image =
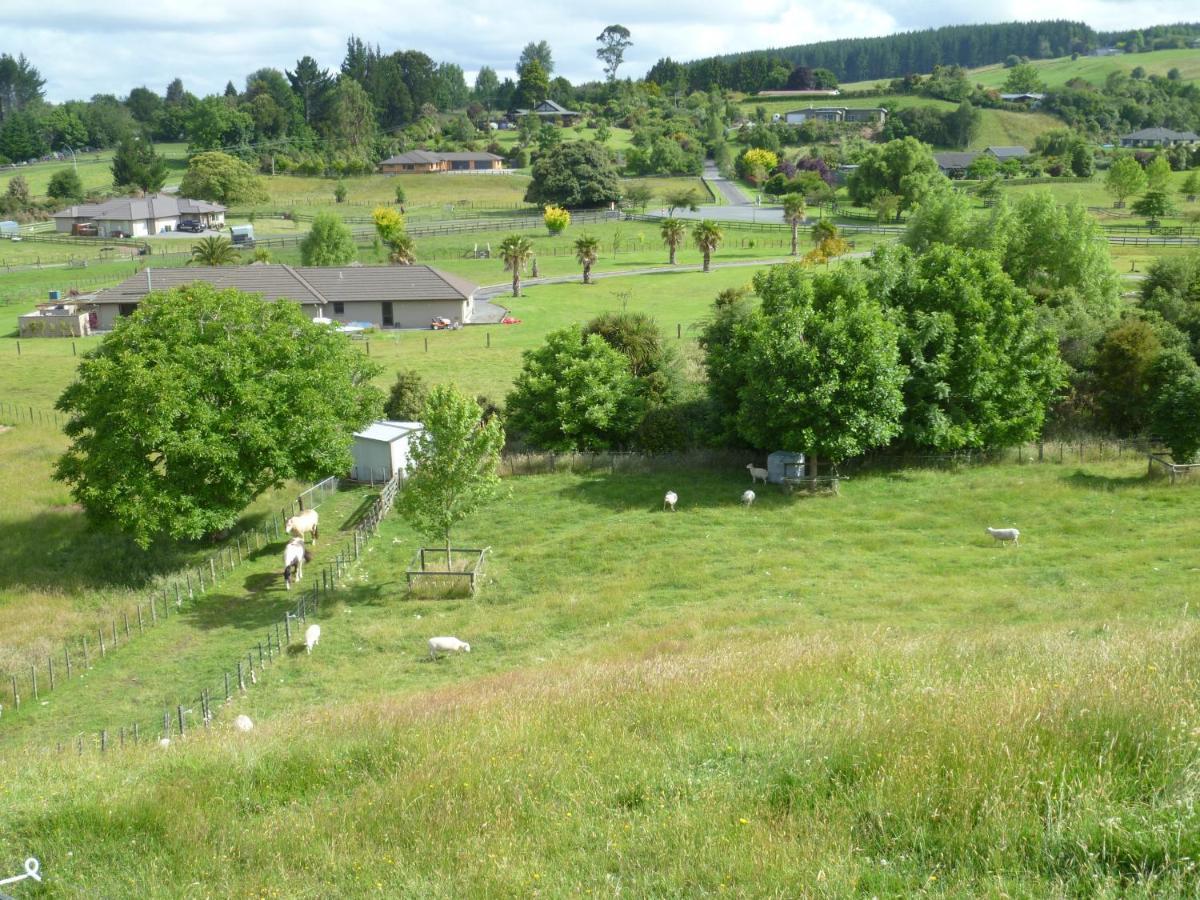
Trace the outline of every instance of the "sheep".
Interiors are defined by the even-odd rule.
[[[471,649],[470,644],[462,641],[455,637],[445,636],[429,638],[428,646],[431,659],[437,659],[439,652],[449,653],[462,652],[470,653]]]
[[[319,624],[312,624],[306,629],[305,636],[306,652],[311,655],[313,647],[317,645],[319,641],[321,633],[321,628]]]
[[[747,509],[753,504],[756,499],[755,491],[747,489],[741,496],[741,502]]]
[[[997,541],[1006,544],[1011,543],[1015,545],[1019,543],[1019,530],[1015,528],[1001,528],[999,529],[988,527],[984,530]]]
[[[171,743],[170,739],[166,737],[162,737],[159,742],[159,748],[166,749],[170,747]]]
[[[664,511],[668,509],[673,512],[676,510],[676,504],[678,500],[678,495],[673,491],[667,491],[664,497],[663,507]]]
[[[767,469],[755,467],[752,463],[746,466],[750,473],[752,478],[752,484],[760,480],[761,480],[764,485],[767,483],[768,473]]]
[[[251,719],[247,715],[241,714],[234,719],[234,727],[239,731],[244,733],[249,732],[255,727]]]

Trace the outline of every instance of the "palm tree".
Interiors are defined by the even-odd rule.
[[[401,231],[392,235],[387,242],[390,263],[401,265],[413,265],[416,261],[416,253],[414,241],[407,232]]]
[[[529,239],[520,235],[510,235],[501,242],[498,248],[506,270],[513,273],[513,297],[520,297],[520,278],[522,270],[532,257],[533,253],[533,245]]]
[[[791,255],[798,255],[798,229],[805,216],[806,207],[803,195],[796,193],[784,195],[783,202],[783,212],[785,221],[791,226]]]
[[[238,253],[228,239],[218,236],[212,236],[203,238],[192,246],[190,263],[209,266],[220,266],[236,263],[240,258]]]
[[[703,271],[707,273],[710,269],[711,254],[718,249],[723,239],[723,234],[717,224],[711,220],[703,220],[696,225],[692,232],[693,241],[703,256]]]
[[[574,243],[577,261],[583,266],[583,284],[591,284],[590,274],[591,269],[597,260],[601,243],[597,237],[586,234],[579,237]]]
[[[660,233],[663,241],[669,250],[669,264],[676,265],[676,252],[679,246],[683,244],[686,238],[686,226],[683,221],[672,217],[664,220],[661,226]]]

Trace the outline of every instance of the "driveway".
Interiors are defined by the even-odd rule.
[[[714,163],[706,162],[704,166],[703,177],[711,186],[714,190],[719,192],[727,204],[734,206],[745,206],[752,205],[753,201],[743,191],[740,186],[724,178]]]

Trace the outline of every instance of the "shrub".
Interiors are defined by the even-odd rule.
[[[550,205],[545,208],[543,219],[548,230],[551,235],[557,235],[562,233],[570,223],[570,213],[565,209],[554,205]]]

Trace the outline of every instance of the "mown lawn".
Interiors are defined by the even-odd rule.
[[[840,498],[790,499],[765,489],[749,512],[736,503],[746,479],[740,468],[527,476],[507,480],[512,494],[462,525],[455,544],[492,547],[484,588],[477,600],[406,600],[401,572],[419,541],[395,516],[321,614],[322,640],[314,655],[287,656],[217,716],[216,734],[101,757],[16,752],[100,721],[97,711],[30,709],[0,727],[12,759],[0,775],[7,811],[0,851],[15,859],[37,854],[52,884],[101,895],[357,895],[453,897],[534,894],[794,896],[897,895],[1186,895],[1200,838],[1189,773],[1200,760],[1195,569],[1187,557],[1195,490],[1145,482],[1141,460],[1115,461],[864,474],[845,484]],[[96,667],[78,697],[129,681],[145,639],[119,667]],[[425,640],[436,633],[469,640],[473,652],[434,664],[425,660]],[[1019,525],[1020,548],[994,546],[981,530],[986,523]],[[235,734],[228,723],[242,711],[258,723],[250,735]],[[230,618],[257,616],[263,598],[247,596]],[[175,620],[207,644],[198,613]],[[660,511],[666,487],[680,492],[679,513]],[[51,702],[75,705],[74,685]]]

